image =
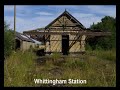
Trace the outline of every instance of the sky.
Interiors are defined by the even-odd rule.
[[[27,31],[39,28],[44,28],[46,26],[55,19],[61,14],[65,11],[65,9],[71,14],[78,20],[87,28],[89,28],[93,23],[93,21],[96,25],[96,23],[101,21],[101,19],[105,16],[110,16],[115,18],[116,16],[116,6],[114,5],[16,5],[16,31],[19,32]],[[14,6],[12,5],[4,5],[4,21],[6,21],[6,23],[10,25],[9,28],[13,29],[14,23]]]

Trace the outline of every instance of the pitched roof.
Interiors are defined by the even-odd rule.
[[[16,39],[19,39],[23,41],[26,41],[35,43],[32,39],[25,35],[18,32],[16,32]]]
[[[69,16],[69,18],[70,16],[72,20],[77,23],[80,27],[84,29],[85,27],[74,17],[67,11],[65,10],[63,13],[54,20],[44,28],[46,29],[50,27],[48,26],[50,26],[55,22],[61,17],[65,15]]]

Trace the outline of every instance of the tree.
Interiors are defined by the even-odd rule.
[[[111,36],[101,37],[95,37],[91,39],[91,38],[87,40],[87,45],[88,43],[93,50],[99,48],[101,48],[105,50],[109,49],[116,48],[116,18],[110,17],[111,16],[106,16],[100,20],[102,21],[100,22],[99,22],[96,24],[91,25],[90,28],[94,30],[95,31],[94,29],[100,29],[102,31],[106,32],[107,31],[111,32],[112,35]]]
[[[13,49],[14,41],[14,39],[13,30],[9,29],[9,25],[6,24],[6,22],[4,22],[4,57],[9,56]]]

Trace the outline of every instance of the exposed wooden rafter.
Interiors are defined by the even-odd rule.
[[[93,32],[95,33],[91,32],[79,31],[81,32],[23,32],[24,34],[33,35],[67,35],[71,34],[72,35],[76,35],[77,34],[82,35],[95,36],[102,36],[111,35],[111,33],[109,32]]]

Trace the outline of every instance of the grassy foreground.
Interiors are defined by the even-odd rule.
[[[26,87],[33,86],[31,87],[45,86],[50,86],[48,85],[35,84],[34,82],[34,79],[63,79],[61,80],[66,79],[72,78],[73,79],[78,79],[87,80],[87,84],[66,84],[62,86],[70,86],[77,87],[75,86],[94,87],[98,86],[107,87],[115,87],[116,85],[116,51],[115,50],[111,50],[107,51],[86,51],[88,52],[84,55],[79,55],[78,54],[79,58],[73,58],[71,55],[61,59],[59,54],[54,54],[48,59],[46,59],[46,62],[42,63],[38,62],[40,61],[35,59],[39,58],[33,53],[31,52],[21,52],[19,51],[15,53],[12,53],[12,55],[4,61],[4,86],[7,87],[11,86],[14,87]]]

